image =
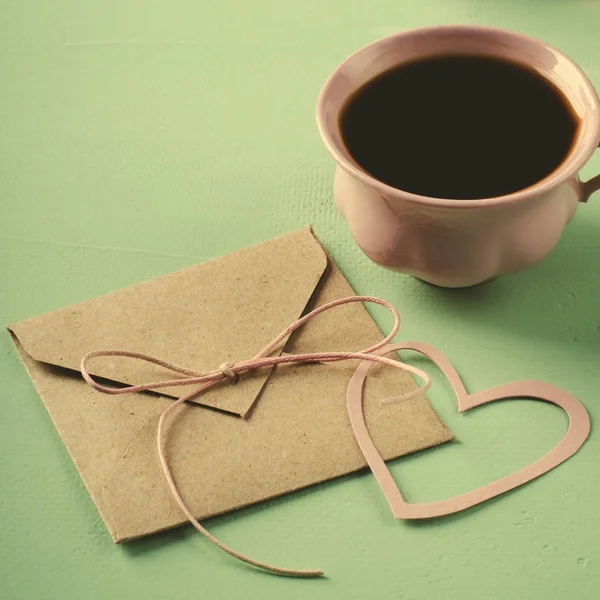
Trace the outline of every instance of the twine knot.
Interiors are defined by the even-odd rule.
[[[225,376],[232,380],[232,382],[234,385],[238,383],[240,379],[239,375],[233,371],[234,365],[229,362],[225,362],[220,365],[219,369],[223,374]]]

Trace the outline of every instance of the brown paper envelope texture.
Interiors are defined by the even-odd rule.
[[[58,431],[114,540],[118,543],[186,523],[170,493],[159,464],[156,446],[156,432],[159,416],[173,398],[188,392],[190,387],[166,388],[161,395],[151,393],[105,396],[87,385],[78,371],[81,358],[89,351],[101,349],[127,350],[149,354],[195,370],[211,371],[225,361],[234,362],[251,358],[287,326],[306,312],[329,301],[355,294],[344,277],[309,228],[180,271],[8,326],[17,350]],[[347,384],[357,363],[287,365],[242,375],[240,384],[223,383],[180,408],[168,429],[167,448],[172,471],[185,501],[198,518],[220,514],[364,468],[366,464],[353,435],[345,408]],[[411,391],[416,385],[407,373],[376,366],[366,385],[364,401],[367,425],[385,460],[447,442],[454,437],[435,414],[424,395],[382,408],[377,400]],[[292,334],[283,350],[288,353],[361,350],[383,339],[379,329],[361,303],[343,305],[317,317]],[[124,384],[137,384],[174,377],[165,369],[130,359],[98,358],[89,364],[93,375]]]

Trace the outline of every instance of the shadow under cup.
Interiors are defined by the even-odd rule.
[[[518,271],[535,264],[551,251],[580,202],[600,187],[600,175],[582,185],[577,174],[600,143],[600,102],[593,86],[575,63],[559,51],[539,41],[517,33],[488,27],[448,26],[414,30],[394,35],[367,46],[346,59],[325,82],[317,104],[317,121],[323,141],[337,163],[334,191],[335,202],[362,250],[376,263],[445,287],[462,287],[476,284],[498,275]]]

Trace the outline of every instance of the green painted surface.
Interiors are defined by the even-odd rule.
[[[540,378],[561,386],[582,399],[595,422],[600,416],[600,269],[600,194],[580,210],[553,254],[534,270],[466,291],[443,291],[380,269],[360,254],[331,202],[332,162],[317,137],[312,109],[322,81],[342,58],[367,42],[405,28],[442,23],[474,23],[504,26],[543,38],[572,56],[600,88],[600,2],[564,1],[373,0],[369,2],[203,1],[0,1],[0,323],[5,324],[174,270],[312,223],[358,292],[385,297],[401,309],[404,321],[401,339],[420,339],[438,346],[454,361],[472,390],[522,378]],[[239,565],[187,528],[120,547],[112,543],[5,332],[0,337],[0,599],[61,598],[366,598],[406,600],[536,598],[592,600],[600,595],[600,481],[597,476],[600,439],[596,431],[577,457],[529,486],[463,514],[426,523],[395,522],[372,477],[363,473],[210,521],[211,530],[235,548],[260,559],[296,567],[324,568],[328,580],[302,581],[275,578]],[[442,379],[437,375],[430,397],[441,416],[459,437],[459,442],[394,463],[392,469],[410,501],[432,500],[470,489],[516,469],[547,451],[565,433],[566,419],[559,410],[529,401],[503,403],[460,417]],[[582,173],[588,177],[600,170],[600,155]]]

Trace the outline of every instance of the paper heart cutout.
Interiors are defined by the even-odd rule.
[[[552,403],[562,408],[569,416],[569,428],[562,440],[547,454],[533,463],[501,479],[461,495],[441,501],[418,504],[409,503],[405,501],[397,485],[372,440],[365,423],[362,401],[362,392],[366,376],[374,362],[363,361],[354,374],[347,389],[347,407],[353,430],[364,457],[389,503],[395,518],[402,519],[421,519],[447,515],[467,509],[529,482],[552,469],[572,456],[582,445],[590,433],[590,422],[588,412],[577,399],[561,389],[547,383],[536,381],[520,381],[499,386],[471,394],[467,392],[456,370],[440,351],[425,343],[412,342],[387,345],[376,351],[377,355],[399,350],[414,350],[431,360],[447,377],[456,395],[459,413],[499,400],[528,398]]]

